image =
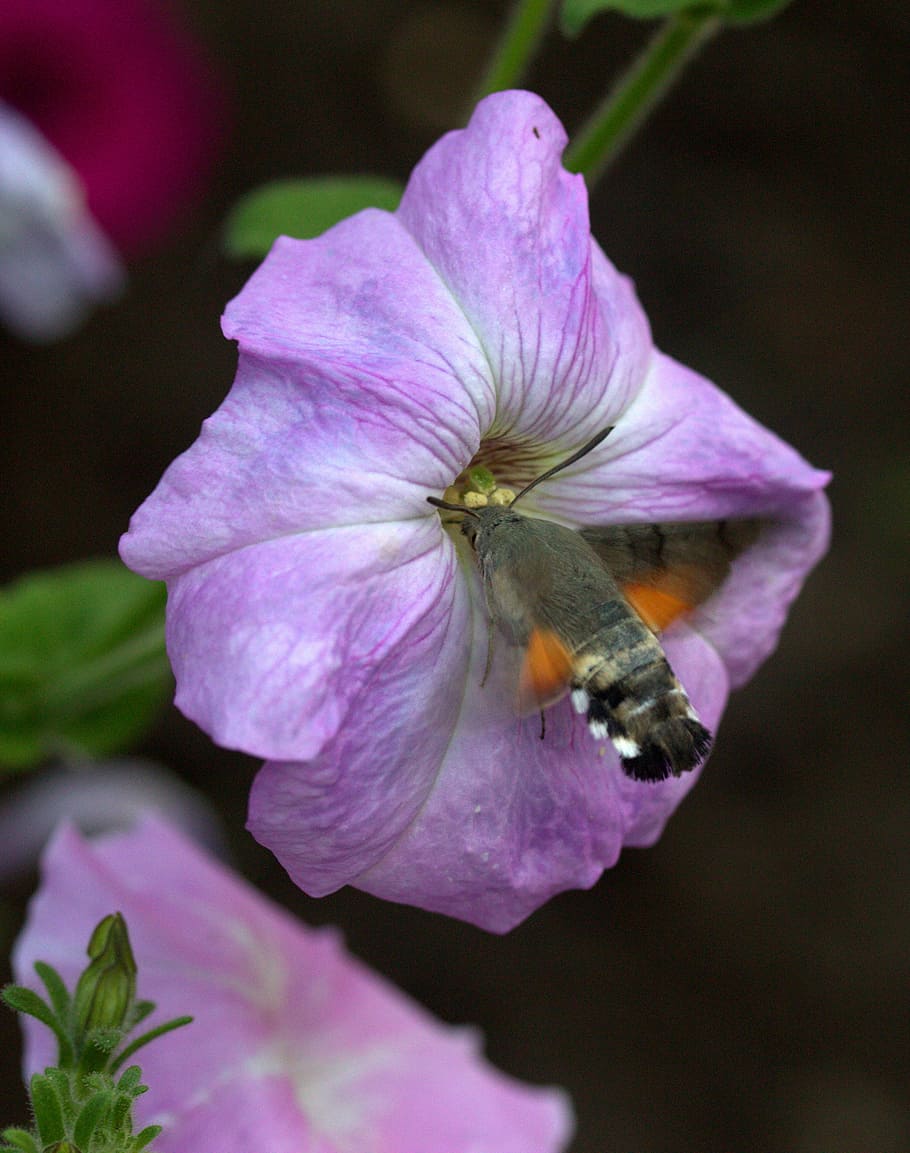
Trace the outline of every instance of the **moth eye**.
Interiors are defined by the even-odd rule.
[[[461,526],[461,530],[463,534],[468,540],[472,548],[476,551],[477,526],[473,518],[465,516]]]

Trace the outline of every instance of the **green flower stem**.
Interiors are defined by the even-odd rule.
[[[471,106],[486,95],[516,86],[524,75],[539,46],[549,24],[553,0],[516,0],[512,12],[483,77],[477,89]]]
[[[721,21],[713,10],[684,12],[668,19],[629,70],[596,110],[569,146],[564,156],[564,165],[571,171],[583,173],[590,188],[681,73],[688,61],[720,29]]]
[[[164,622],[160,619],[150,626],[134,634],[117,647],[57,678],[48,688],[44,695],[45,704],[50,708],[74,715],[99,707],[129,691],[155,682],[166,676],[169,668],[165,645]]]

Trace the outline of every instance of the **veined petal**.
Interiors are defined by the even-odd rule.
[[[412,826],[379,863],[352,883],[373,894],[456,916],[495,932],[507,932],[555,894],[571,888],[590,888],[616,861],[624,845],[650,844],[698,777],[698,771],[645,786],[624,776],[611,743],[596,742],[567,699],[547,710],[544,737],[539,714],[518,718],[509,660],[494,661],[493,672],[482,688],[484,649],[478,636],[465,706],[433,791]],[[679,637],[672,649],[679,673],[706,725],[715,726],[726,702],[727,680],[722,664],[706,642],[691,635]],[[453,840],[451,829],[459,813],[460,835]],[[476,630],[485,632],[485,624],[478,616]]]
[[[389,804],[399,819],[394,838],[386,822],[382,837],[352,845],[348,829],[366,836],[381,814],[359,809],[374,790],[356,783],[376,766],[379,780],[399,780],[401,770],[394,767],[406,748],[359,748],[346,733],[344,745],[327,747],[314,763],[264,766],[251,794],[250,829],[274,852],[297,884],[311,895],[323,895],[347,882],[378,896],[456,916],[498,933],[510,929],[557,892],[591,885],[615,862],[623,846],[652,843],[699,773],[644,786],[624,776],[612,745],[596,741],[566,700],[547,711],[543,738],[540,715],[517,715],[517,653],[497,633],[491,670],[483,684],[489,630],[474,580],[475,607],[468,620],[458,622],[459,636],[470,636],[470,657],[447,680],[448,697],[411,722],[422,756],[435,756],[437,769],[418,809]],[[704,722],[713,728],[719,719],[727,696],[727,673],[709,643],[681,624],[668,640],[668,652]],[[338,776],[349,773],[350,786],[339,790]],[[339,851],[330,860],[320,856],[330,844]],[[437,739],[428,743],[426,725]]]
[[[802,496],[822,490],[830,475],[813,468],[792,448],[740,409],[729,397],[708,380],[664,354],[654,352],[643,386],[605,442],[570,476],[562,477],[547,508],[564,508],[573,501],[577,510],[572,518],[579,524],[715,519],[783,513]]]
[[[401,520],[429,514],[425,496],[442,491],[469,462],[494,414],[495,398],[486,363],[462,314],[411,238],[392,215],[371,210],[345,221],[315,241],[281,240],[225,314],[224,331],[241,345],[239,371],[228,398],[204,426],[199,440],[170,466],[155,491],[136,512],[120,552],[129,567],[159,580],[248,544],[307,529]]]
[[[541,98],[527,92],[504,92],[479,104],[467,128],[444,136],[416,166],[397,213],[456,300],[481,344],[497,384],[495,433],[503,431],[548,443],[571,436],[581,442],[621,412],[642,381],[651,343],[647,322],[631,288],[591,241],[584,179],[563,170],[560,159],[567,139],[561,124]]]
[[[451,561],[434,517],[399,525],[368,525],[292,535],[233,552],[194,568],[170,584],[167,642],[177,681],[177,706],[222,744],[271,759],[310,758],[340,730],[354,701],[360,701],[360,715],[352,718],[356,731],[371,749],[386,726],[376,712],[403,700],[419,719],[424,695],[449,674],[445,644],[453,601]],[[379,723],[376,730],[364,727],[367,717]]]
[[[260,771],[251,790],[248,827],[257,839],[272,851],[306,892],[322,896],[350,882],[382,857],[411,824],[433,790],[463,704],[472,638],[466,584],[452,569],[454,552],[445,540],[440,546],[445,555],[445,576],[425,593],[430,605],[392,653],[365,678],[346,686],[349,713],[310,761],[268,762]]]
[[[559,1153],[568,1139],[572,1121],[565,1097],[556,1090],[524,1086],[484,1063],[474,1034],[438,1025],[418,1006],[343,951],[335,933],[301,926],[158,819],[149,819],[133,831],[88,844],[70,827],[60,830],[45,854],[42,886],[31,904],[27,925],[15,948],[16,978],[34,986],[33,961],[48,961],[70,985],[84,964],[84,947],[95,924],[114,908],[124,913],[138,965],[138,994],[158,1004],[150,1024],[192,1012],[194,1023],[143,1048],[141,1062],[148,1091],[135,1104],[137,1127],[158,1122],[166,1128],[155,1144],[165,1153],[248,1153],[252,1148],[284,1153],[345,1153],[363,1149],[375,1153],[478,1153]],[[52,1034],[30,1018],[25,1020],[27,1073],[53,1061]]]
[[[534,492],[534,502],[551,514],[580,525],[760,517],[769,523],[757,542],[739,559],[724,586],[693,618],[693,624],[717,647],[727,666],[733,688],[743,683],[774,649],[789,606],[829,543],[829,505],[822,493],[830,474],[811,467],[796,451],[750,417],[711,382],[663,354],[655,353],[645,384],[606,441],[556,485]]]

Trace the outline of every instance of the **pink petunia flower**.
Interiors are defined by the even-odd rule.
[[[306,929],[156,817],[129,831],[89,843],[70,827],[60,828],[45,854],[42,882],[13,958],[18,981],[34,986],[34,960],[50,962],[71,984],[85,963],[85,947],[95,923],[112,910],[124,913],[138,967],[138,995],[158,1004],[148,1025],[190,1012],[196,1018],[188,1028],[154,1041],[137,1056],[150,1091],[136,1103],[136,1128],[157,1122],[165,1127],[154,1147],[164,1153],[251,1153],[353,1153],[558,1153],[568,1141],[572,1121],[566,1097],[558,1090],[525,1086],[492,1069],[479,1054],[476,1034],[439,1025],[420,1007],[343,951],[335,931]],[[55,1060],[55,1043],[49,1031],[28,1017],[25,1068],[30,1074]]]
[[[706,725],[715,728],[730,689],[746,680],[774,648],[789,604],[828,542],[826,477],[743,413],[715,386],[656,350],[637,297],[590,237],[584,181],[560,167],[565,132],[545,103],[530,93],[508,91],[482,101],[467,128],[444,136],[415,168],[397,213],[366,210],[311,241],[280,240],[225,315],[224,330],[239,346],[238,376],[225,402],[135,515],[120,550],[130,568],[169,583],[168,640],[180,707],[218,742],[268,759],[251,791],[250,828],[309,894],[321,895],[348,884],[505,931],[559,890],[591,886],[626,846],[652,843],[698,773],[644,785],[625,778],[612,749],[593,740],[566,700],[548,710],[545,740],[535,718],[518,718],[496,667],[483,685],[489,621],[471,553],[428,504],[477,459],[492,467],[500,484],[522,485],[610,424],[616,428],[598,450],[529,494],[522,509],[572,526],[762,516],[772,522],[701,611],[664,634],[667,655]]]
[[[200,192],[222,139],[225,101],[210,64],[175,19],[164,0],[4,0],[0,7],[0,307],[11,326],[31,339],[52,339],[75,327],[94,302],[111,297],[120,286],[124,275],[116,256],[138,256],[161,239]]]

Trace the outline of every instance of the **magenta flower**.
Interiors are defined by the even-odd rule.
[[[161,0],[5,0],[0,7],[0,97],[24,115],[72,167],[84,188],[91,214],[120,251],[129,254],[145,248],[164,234],[206,177],[221,138],[224,101],[209,64]]]
[[[0,310],[12,327],[28,338],[53,340],[75,326],[92,304],[114,295],[124,275],[116,257],[137,255],[162,238],[201,189],[222,139],[225,101],[208,62],[159,0],[4,0],[0,7]]]
[[[334,931],[307,929],[158,819],[149,819],[133,831],[88,843],[70,827],[60,829],[45,854],[42,883],[14,953],[17,980],[34,986],[34,960],[52,964],[70,984],[84,965],[84,947],[95,924],[111,910],[124,913],[138,966],[138,995],[158,1004],[149,1025],[190,1012],[196,1020],[186,1030],[158,1039],[142,1051],[139,1058],[148,1092],[136,1103],[136,1129],[157,1122],[165,1127],[154,1147],[164,1153],[250,1153],[251,1149],[275,1153],[442,1153],[556,1153],[566,1145],[571,1127],[570,1109],[561,1091],[524,1086],[491,1068],[479,1055],[476,1034],[439,1025],[416,1004],[344,952]],[[30,1074],[55,1060],[55,1044],[49,1031],[28,1017],[25,1068]]]
[[[774,647],[788,607],[827,540],[826,479],[703,378],[656,351],[630,283],[616,272],[590,237],[584,181],[559,165],[566,135],[546,104],[532,94],[509,91],[483,101],[467,129],[444,136],[417,165],[397,212],[364,211],[310,242],[281,239],[225,315],[225,333],[239,342],[239,373],[226,401],[136,514],[120,548],[128,566],[169,583],[168,633],[179,707],[219,743],[267,758],[251,796],[250,828],[308,893],[320,896],[346,884],[505,931],[559,890],[592,885],[625,845],[651,844],[698,774],[642,785],[623,776],[612,747],[595,742],[566,699],[549,710],[544,741],[535,718],[516,718],[512,693],[492,675],[482,687],[489,623],[471,553],[427,503],[478,459],[493,468],[499,483],[520,486],[612,423],[616,429],[599,449],[528,496],[523,511],[581,525],[762,516],[772,524],[737,562],[728,583],[695,616],[665,633],[665,650],[706,725],[715,728],[730,688],[745,681]]]

